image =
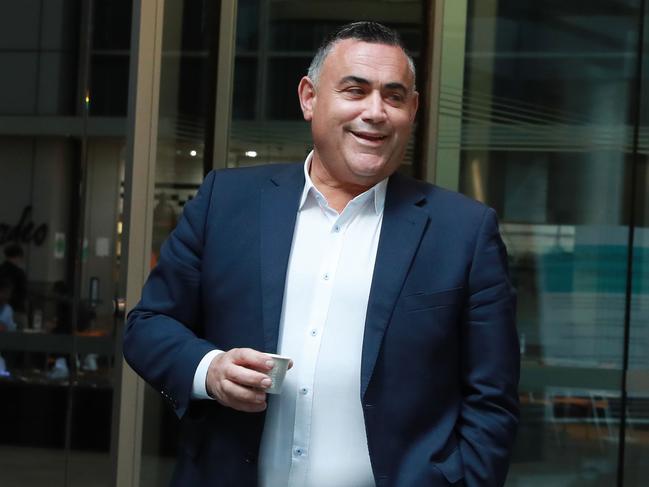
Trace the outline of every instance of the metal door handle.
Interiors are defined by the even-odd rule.
[[[117,318],[122,318],[125,316],[126,308],[126,302],[125,298],[115,298],[113,301],[113,308],[114,316]]]

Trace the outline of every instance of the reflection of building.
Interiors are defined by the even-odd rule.
[[[478,0],[237,0],[214,2],[143,0],[115,2],[30,0],[0,4],[0,57],[5,67],[0,85],[0,241],[17,228],[26,207],[32,209],[18,233],[34,237],[26,243],[29,284],[28,323],[21,333],[0,335],[0,352],[13,367],[12,376],[0,380],[0,484],[28,485],[41,474],[59,485],[158,485],[166,483],[178,435],[175,419],[155,394],[121,367],[118,340],[123,321],[112,312],[124,296],[131,306],[153,257],[208,169],[261,163],[301,161],[309,148],[309,129],[300,117],[294,89],[322,35],[347,20],[374,19],[399,29],[416,58],[422,106],[403,170],[481,199],[498,210],[519,294],[519,327],[525,351],[521,387],[523,423],[511,476],[512,485],[615,485],[618,472],[625,473],[624,486],[645,485],[649,418],[648,312],[645,297],[647,201],[645,78],[639,79],[638,31],[644,18],[640,0],[601,2],[551,2]],[[80,330],[80,312],[70,312],[68,334],[44,333],[56,315],[52,284],[65,280],[70,311],[91,308],[96,316],[88,330]],[[69,358],[71,379],[48,381],[46,371],[54,356]],[[624,464],[618,465],[620,424],[626,427]],[[626,349],[629,353],[626,395],[621,388]],[[42,240],[35,233],[45,225],[48,231]],[[96,371],[86,358],[97,355]]]
[[[176,211],[170,202],[166,193],[162,193],[159,197],[156,205],[153,211],[152,246],[152,265],[156,261],[163,243],[168,234],[175,228],[177,221],[177,216]]]

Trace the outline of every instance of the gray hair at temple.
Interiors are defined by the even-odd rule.
[[[416,80],[416,72],[414,62],[411,56],[407,51],[400,37],[397,32],[377,22],[365,21],[360,21],[347,24],[341,27],[326,38],[316,53],[308,69],[307,75],[316,87],[317,86],[322,66],[326,58],[332,51],[336,43],[346,39],[352,39],[369,43],[382,44],[400,47],[403,51],[407,58],[408,64],[413,75],[413,80]]]

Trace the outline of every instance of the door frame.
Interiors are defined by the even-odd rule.
[[[142,287],[150,269],[150,254],[151,250],[154,182],[157,144],[160,73],[164,11],[164,0],[134,0],[131,37],[132,41],[129,86],[129,100],[127,122],[127,148],[125,168],[124,209],[124,225],[120,282],[120,295],[125,297],[125,309],[131,309],[139,299]],[[125,362],[122,355],[122,339],[125,321],[121,319],[117,331],[115,384],[113,406],[112,443],[113,478],[111,485],[123,487],[134,487],[139,485],[140,477],[144,393],[145,384]]]

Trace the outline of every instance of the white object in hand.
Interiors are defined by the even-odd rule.
[[[272,359],[274,363],[274,367],[266,374],[272,379],[272,385],[265,392],[272,394],[280,394],[282,386],[288,367],[290,358],[274,354],[267,353]]]

